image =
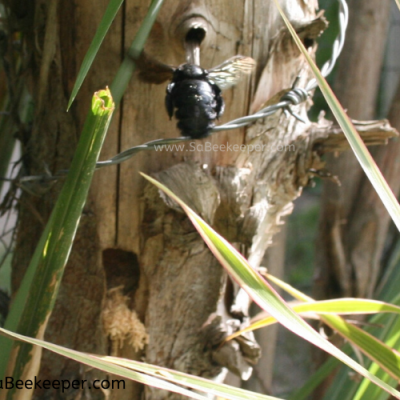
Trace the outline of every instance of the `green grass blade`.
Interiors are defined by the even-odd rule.
[[[391,398],[387,393],[380,388],[365,379],[361,380],[356,379],[352,379],[347,368],[341,368],[325,395],[324,400],[362,400],[366,399],[381,400],[386,400]],[[381,327],[380,328],[372,328],[375,332],[378,329],[381,334],[382,338],[388,338],[385,343],[390,347],[399,348],[400,342],[399,334],[400,332],[400,322],[398,318],[390,316],[391,323],[387,319],[389,315],[379,315]],[[393,386],[397,386],[399,380],[392,377],[375,363],[368,363],[370,372],[385,382]],[[385,321],[381,320],[381,317],[385,317]],[[392,336],[394,340],[389,337]]]
[[[58,354],[109,373],[140,382],[147,385],[174,392],[193,398],[203,400],[208,398],[176,385],[181,385],[210,394],[221,396],[227,399],[234,400],[282,400],[275,397],[250,392],[246,390],[218,383],[202,378],[141,362],[113,357],[102,356],[98,356],[80,352],[37,339],[34,339],[0,328],[0,333],[31,344],[39,346]]]
[[[292,286],[270,274],[265,274],[268,280],[272,282],[282,289],[288,293],[293,297],[298,300],[306,302],[312,302],[315,300],[314,299],[300,291],[296,289]]]
[[[342,367],[325,395],[324,400],[352,400],[365,399],[384,400],[388,399],[388,394],[380,388],[373,384],[369,380],[363,379],[360,384],[359,381],[349,378],[348,368]],[[369,319],[370,325],[366,326],[365,330],[378,338],[391,348],[400,349],[400,320],[396,315],[384,314],[378,314],[373,316]],[[378,291],[378,298],[387,302],[400,305],[400,295],[398,290],[400,283],[400,270],[398,267],[400,264],[400,245],[394,250],[383,279]],[[330,364],[335,363],[332,369],[338,365],[338,361],[332,358],[325,363],[323,367],[319,368],[317,376],[311,376],[304,385],[290,396],[289,400],[304,400],[310,395],[313,389],[321,383],[324,378],[323,374],[318,373],[322,368],[325,372],[325,364]],[[393,378],[379,367],[376,363],[371,363],[369,371],[376,376],[387,383],[392,386],[396,386],[397,380]],[[345,345],[342,350],[349,354],[351,353],[351,349],[349,345]],[[328,365],[326,371],[329,371]],[[329,376],[328,372],[325,377]]]
[[[313,307],[312,311],[324,314],[330,313],[337,314],[361,314],[384,313],[400,313],[400,307],[396,305],[387,303],[380,301],[367,299],[345,298],[340,299],[318,301]],[[303,311],[307,311],[307,307],[303,306]]]
[[[81,66],[74,86],[68,103],[67,109],[68,111],[73,102],[91,66],[108,31],[114,19],[124,0],[110,0],[110,1],[105,12],[93,39],[85,56]]]
[[[138,55],[142,52],[145,43],[149,35],[164,0],[153,0],[149,8],[148,12],[141,25],[130,47],[129,52],[132,56]],[[135,65],[131,58],[126,57],[123,61],[110,87],[112,95],[116,104],[118,105],[128,85],[132,75],[135,69]]]
[[[308,313],[327,315],[328,314],[354,315],[363,314],[388,313],[395,313],[400,314],[400,307],[392,304],[374,300],[362,299],[345,298],[341,299],[336,299],[320,301],[315,301],[292,305],[292,309],[297,313],[302,314],[306,317]],[[227,340],[230,340],[244,333],[268,326],[277,322],[275,318],[268,316],[264,318],[257,318],[257,316],[252,319],[255,321],[245,328],[236,332],[228,337]]]
[[[107,8],[97,31],[83,61],[68,103],[67,111],[69,109],[75,98],[91,66],[103,40],[123,1],[124,0],[111,0]],[[129,51],[133,54],[140,54],[148,37],[160,9],[164,0],[153,0],[149,8],[148,12],[141,25],[133,41]],[[125,58],[122,63],[110,87],[115,104],[118,105],[127,87],[135,68],[134,62],[130,58]]]
[[[363,376],[369,379],[377,385],[381,387],[393,396],[400,399],[400,392],[378,379],[364,368],[325,339],[291,309],[267,282],[263,279],[261,275],[251,267],[240,253],[235,249],[223,238],[219,235],[176,196],[171,191],[154,179],[144,174],[141,174],[148,180],[179,204],[183,209],[211,251],[230,275],[248,294],[260,307],[266,311],[288,329],[299,336],[329,353],[337,358]]]
[[[368,333],[349,323],[342,318],[336,315],[320,314],[321,321],[328,325],[348,341],[357,347],[372,360],[376,361],[379,366],[390,375],[396,379],[400,379],[400,353],[388,346],[380,340]],[[278,286],[287,291],[300,300],[307,301],[314,301],[313,299],[298,291],[279,279],[268,274],[268,279],[272,280]],[[396,312],[397,306],[388,304],[387,310],[391,309]],[[382,302],[376,302],[375,307],[380,303],[387,304]]]
[[[371,359],[377,363],[383,370],[396,379],[400,381],[400,354],[395,350],[391,348],[378,339],[354,325],[349,323],[340,317],[332,315],[326,315],[320,318],[324,323],[328,325],[351,343],[352,343]]]
[[[349,379],[346,373],[341,372],[334,380],[333,385],[341,389],[334,391],[336,397],[332,398],[332,394],[333,390],[330,388],[325,399],[328,400],[343,400],[346,393],[350,392],[353,393],[351,400],[371,399],[378,400],[384,400],[388,399],[388,394],[368,381],[364,379],[360,382]],[[380,314],[372,317],[370,321],[372,325],[367,327],[368,332],[372,333],[385,343],[389,348],[400,349],[400,319],[393,315],[386,315]],[[399,378],[394,378],[380,367],[377,363],[371,363],[369,367],[369,371],[382,380],[393,386],[397,385]],[[398,295],[392,302],[399,304],[400,300],[400,296]]]
[[[388,397],[386,392],[384,392],[372,384],[371,386],[369,381],[363,379],[359,386],[353,400],[372,399],[377,400],[381,399],[385,399]],[[393,348],[399,348],[400,342],[400,319],[397,318],[391,325],[390,328],[385,336],[386,338],[385,344]],[[398,381],[398,379],[394,378],[380,367],[377,363],[372,363],[370,367],[369,366],[369,371],[391,385],[395,385]]]
[[[395,305],[375,300],[350,298],[340,298],[342,299],[337,299],[318,301],[311,303],[300,304],[293,307],[297,312],[312,312],[324,314],[341,314],[345,315],[352,314],[360,314],[389,313],[395,313],[400,314],[400,307]]]
[[[370,323],[384,327],[379,329],[375,328],[373,333],[381,339],[387,345],[392,348],[400,349],[400,319],[394,316],[382,315],[376,315],[370,319]],[[400,268],[399,270],[400,260],[399,254],[400,247],[394,253],[389,263],[387,270],[389,273],[385,278],[385,284],[379,289],[380,297],[389,300],[395,304],[400,304],[400,295],[398,289],[400,282]],[[355,399],[365,399],[372,398],[375,400],[385,400],[388,398],[386,393],[371,386],[368,381],[362,380],[355,395]],[[371,363],[369,370],[386,382],[394,386],[398,382],[379,367],[378,363]]]
[[[305,48],[297,34],[279,5],[278,0],[274,0],[294,40],[306,59],[331,110],[342,129],[354,153],[359,162],[390,215],[400,232],[400,207],[395,195],[393,193],[357,131],[355,129],[333,92]]]
[[[249,391],[246,390],[215,382],[199,377],[176,371],[166,368],[156,366],[132,360],[123,359],[114,357],[104,357],[103,360],[106,360],[114,364],[123,366],[127,368],[151,375],[160,376],[175,383],[184,385],[196,390],[202,391],[226,399],[270,400],[275,400],[278,398]]]
[[[86,122],[65,183],[46,227],[42,235],[13,303],[6,321],[5,327],[10,330],[15,331],[35,337],[43,333],[52,310],[64,270],[73,242],[96,164],[114,108],[109,89],[95,93],[92,103],[91,113]],[[14,348],[18,353],[13,376],[17,379],[28,362],[31,345],[20,345],[19,350]],[[11,341],[1,336],[0,340],[1,356],[1,377],[5,375],[6,362],[10,359]]]

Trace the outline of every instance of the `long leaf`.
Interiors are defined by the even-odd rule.
[[[400,231],[400,207],[395,195],[393,193],[375,162],[364,143],[340,104],[329,85],[308,53],[300,39],[279,5],[278,0],[274,1],[294,40],[306,59],[330,108],[342,129],[354,153],[360,164],[382,201],[398,229]]]
[[[381,389],[373,385],[370,385],[369,381],[363,379],[359,386],[355,395],[354,396],[354,400],[359,400],[371,398],[372,399],[377,400],[381,398],[388,398],[387,393],[383,392]],[[391,325],[385,337],[385,344],[393,348],[399,348],[400,342],[400,319],[396,318],[390,325],[386,320],[386,326]],[[398,378],[394,378],[380,367],[378,363],[372,363],[368,370],[379,378],[390,384],[395,385],[399,380]]]
[[[371,359],[377,362],[381,368],[394,378],[400,381],[400,353],[373,336],[372,335],[349,323],[342,318],[336,315],[322,314],[320,316],[321,321],[328,325],[351,343],[352,343]],[[313,299],[298,291],[279,279],[268,274],[268,278],[280,287],[287,291],[299,300],[312,302]],[[397,307],[393,305],[394,309]]]
[[[363,379],[360,384],[358,380],[350,379],[347,368],[342,368],[334,379],[331,386],[327,391],[323,399],[330,400],[364,399],[385,400],[388,398],[388,394],[380,388],[373,384],[367,379]],[[400,349],[400,320],[396,315],[378,314],[369,319],[370,324],[364,329],[378,338],[391,348]],[[385,282],[378,291],[379,298],[394,304],[400,304],[400,295],[397,290],[400,284],[400,269],[398,268],[400,261],[400,246],[394,252],[382,281]],[[304,400],[308,398],[316,387],[339,365],[339,361],[331,357],[307,380],[303,386],[291,394],[288,400]],[[389,374],[382,370],[377,363],[372,363],[369,368],[369,371],[380,379],[393,386],[397,385],[397,379],[392,378]],[[351,346],[347,344],[341,350],[351,355]]]
[[[347,371],[341,369],[335,378],[327,392],[323,399],[330,400],[347,400],[363,399],[388,400],[388,394],[365,379],[360,382],[349,379]],[[370,320],[371,324],[365,328],[367,332],[371,333],[382,341],[391,348],[400,349],[400,320],[397,316],[385,314],[379,314],[374,316]],[[398,289],[400,282],[400,269],[393,269],[387,282],[381,290],[381,295],[382,299],[388,299],[395,304],[400,304],[400,296]],[[382,380],[393,386],[397,385],[398,379],[393,378],[376,363],[372,363],[369,367],[369,371]],[[352,393],[352,397],[348,397],[348,393]]]
[[[278,399],[275,397],[269,396],[252,392],[227,385],[215,382],[202,378],[166,368],[156,366],[132,360],[123,359],[114,357],[105,357],[102,359],[117,365],[119,365],[144,373],[156,376],[161,376],[165,379],[178,384],[182,384],[196,390],[203,391],[209,394],[223,397],[224,399],[228,399],[271,400]]]
[[[110,0],[110,1],[105,12],[93,39],[85,56],[81,66],[75,83],[68,103],[67,109],[68,111],[73,102],[91,66],[108,31],[114,19],[124,0]]]
[[[319,347],[340,360],[344,363],[382,388],[395,397],[400,399],[400,392],[378,379],[364,368],[325,339],[319,334],[290,308],[285,303],[275,290],[264,280],[260,274],[251,267],[240,253],[235,249],[223,238],[219,235],[208,225],[192,210],[167,188],[157,181],[147,175],[141,174],[148,180],[174,200],[181,206],[211,251],[230,275],[248,294],[260,307],[269,313],[288,329],[313,344]]]
[[[94,95],[90,115],[86,122],[66,180],[48,223],[42,235],[22,282],[6,321],[5,327],[10,330],[15,331],[35,337],[42,337],[53,307],[64,270],[73,242],[96,164],[114,108],[109,89],[98,92]],[[14,347],[14,356],[10,358],[11,341],[1,336],[0,341],[2,367],[2,377],[5,373],[5,362],[10,359],[16,360],[15,365],[11,364],[9,371],[13,371],[13,375],[16,380],[33,365],[29,360],[34,361],[35,357],[30,354],[33,346],[25,344]],[[31,370],[34,372],[38,365]]]
[[[215,382],[195,376],[178,372],[173,370],[152,365],[136,361],[112,357],[91,355],[73,350],[41,340],[31,338],[0,328],[0,333],[31,344],[39,346],[58,354],[109,373],[121,376],[148,385],[158,388],[178,393],[193,398],[202,400],[207,398],[176,385],[181,385],[213,395],[222,396],[227,399],[236,400],[282,400],[275,397],[259,394]]]
[[[103,40],[123,1],[124,0],[111,0],[102,19],[91,44],[84,58],[69,100],[67,109],[69,109],[75,98],[91,66]],[[145,17],[130,47],[129,53],[134,54],[140,54],[149,35],[164,0],[153,0]],[[115,104],[118,105],[127,87],[135,68],[134,62],[129,58],[125,58],[122,63],[113,81],[110,86],[110,88]]]
[[[149,35],[158,14],[163,3],[163,0],[153,0],[149,8],[148,12],[143,21],[129,49],[129,54],[136,56],[140,54]],[[123,61],[110,87],[115,103],[118,105],[127,87],[135,68],[135,65],[131,58],[126,57]]]
[[[307,313],[320,314],[339,314],[346,315],[382,313],[395,313],[400,314],[400,307],[395,305],[375,300],[344,298],[342,299],[338,299],[307,302],[293,305],[292,308],[295,312],[302,314],[306,317]],[[257,316],[253,318],[253,322],[247,327],[229,336],[226,340],[230,340],[244,333],[268,326],[277,322],[275,318],[269,316],[263,317]]]

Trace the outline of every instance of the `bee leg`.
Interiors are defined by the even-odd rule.
[[[222,96],[218,96],[217,101],[217,105],[216,110],[217,114],[217,118],[219,118],[223,115],[225,107],[225,104],[223,99]]]
[[[217,114],[217,118],[219,118],[223,113],[225,108],[225,104],[223,98],[221,94],[221,89],[215,84],[211,84],[215,96],[216,104],[215,111]]]
[[[172,94],[172,90],[174,86],[174,84],[172,83],[168,85],[166,91],[165,104],[167,112],[170,118],[171,119],[172,119],[174,108],[174,104]]]

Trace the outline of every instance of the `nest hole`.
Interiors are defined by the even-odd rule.
[[[185,40],[185,41],[189,43],[189,42],[196,43],[200,45],[201,43],[204,39],[206,35],[206,31],[204,28],[200,27],[194,27],[190,29],[189,30],[186,35]]]

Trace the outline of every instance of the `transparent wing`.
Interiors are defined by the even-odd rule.
[[[222,90],[229,88],[237,84],[243,76],[251,73],[254,69],[256,64],[255,60],[250,57],[240,56],[242,55],[237,55],[227,60],[221,64],[207,71],[209,72],[208,78],[217,85]]]
[[[150,83],[160,84],[164,82],[172,79],[173,73],[175,69],[174,67],[164,64],[149,56],[146,53],[142,52],[139,57],[134,57],[131,55],[129,55],[133,60],[138,68],[138,75],[139,79],[145,82]]]

